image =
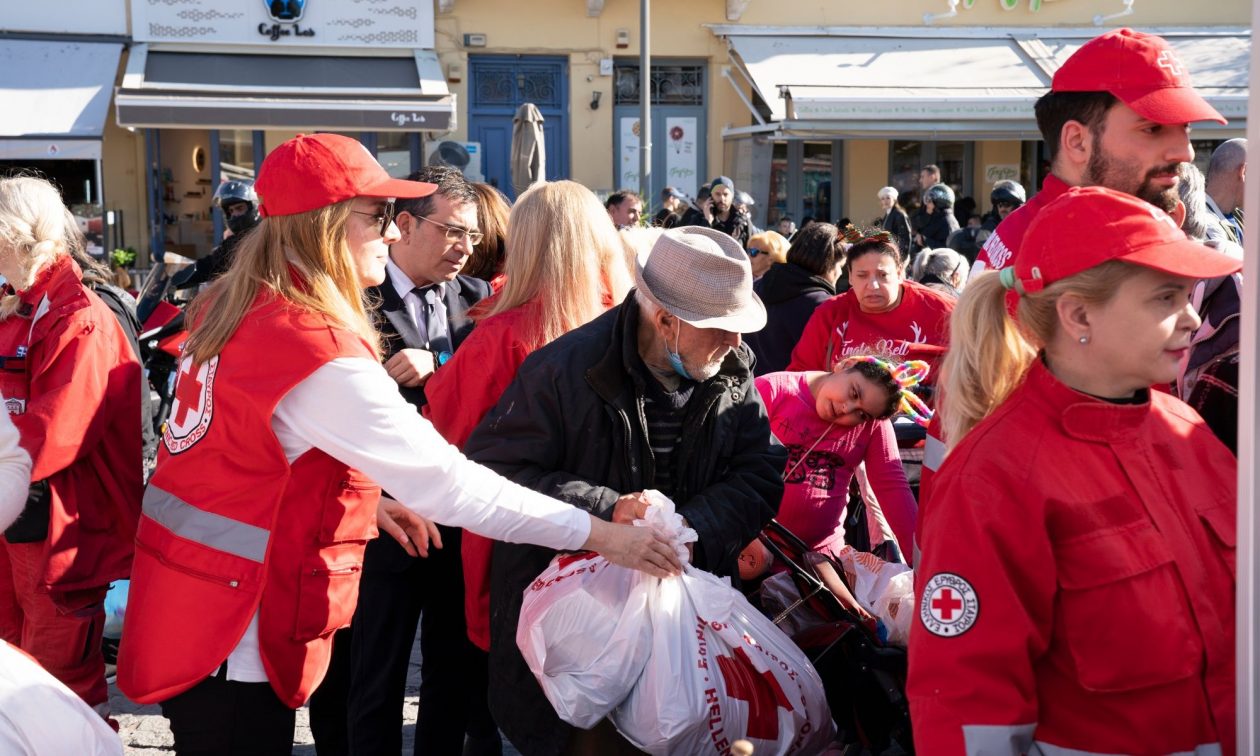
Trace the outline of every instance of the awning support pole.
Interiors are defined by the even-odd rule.
[[[730,72],[730,66],[724,66],[721,71],[722,75],[732,87],[737,95],[752,115],[759,125],[765,125],[766,121],[757,110],[751,101],[744,93]]]

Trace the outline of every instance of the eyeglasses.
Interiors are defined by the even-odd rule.
[[[353,210],[350,212],[371,217],[380,224],[379,231],[382,236],[386,234],[390,225],[394,221],[396,214],[395,204],[392,200],[385,203],[383,209],[379,212],[372,212]]]
[[[424,216],[414,216],[417,218],[426,222],[440,227],[444,229],[446,240],[451,243],[457,243],[467,236],[469,243],[474,247],[483,240],[484,234],[478,230],[468,229],[461,227],[444,224],[430,219]]]
[[[747,249],[747,253],[750,258],[754,258],[761,254],[765,253],[767,251],[756,248],[751,248],[751,247]]]

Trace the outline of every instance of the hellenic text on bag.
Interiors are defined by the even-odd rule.
[[[813,754],[822,752],[831,741],[835,732],[821,679],[801,650],[725,580],[689,566],[682,576],[661,581],[648,606],[653,628],[651,653],[641,677],[628,699],[610,715],[617,728],[635,745],[651,754],[725,754],[736,739],[750,740],[757,754]]]

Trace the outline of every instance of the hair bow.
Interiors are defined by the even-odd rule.
[[[841,234],[845,242],[850,244],[854,244],[863,239],[863,232],[850,223],[848,224],[841,230]]]
[[[930,371],[930,367],[927,362],[920,360],[912,360],[899,363],[895,363],[870,355],[859,355],[848,358],[847,362],[863,362],[875,365],[888,373],[898,388],[898,413],[906,415],[922,427],[928,426],[934,412],[913,392],[913,388],[925,380]]]

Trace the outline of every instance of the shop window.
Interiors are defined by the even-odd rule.
[[[834,220],[831,216],[832,194],[832,142],[805,142],[803,146],[802,177],[802,219],[811,217],[818,221],[830,222]]]
[[[238,179],[254,179],[256,163],[254,152],[254,132],[249,130],[219,130],[219,147],[220,175],[223,180]]]
[[[1193,162],[1206,177],[1212,154],[1225,140],[1191,140],[1191,146],[1193,147],[1195,155]]]
[[[920,206],[919,172],[924,166],[934,164],[941,170],[941,182],[951,187],[959,200],[971,195],[974,142],[948,142],[898,141],[890,141],[889,184],[899,191],[899,204],[908,211],[917,210]]]
[[[671,65],[654,65],[650,70],[651,105],[704,105],[704,69],[702,65],[675,64]],[[614,93],[616,105],[640,105],[640,66],[636,63],[626,62],[616,64],[614,71]]]
[[[381,132],[376,135],[376,156],[378,161],[393,178],[406,178],[411,172],[412,154],[410,134],[406,132]]]
[[[767,219],[769,223],[774,224],[782,217],[789,214],[788,169],[788,146],[786,142],[774,142],[771,155],[770,184]],[[799,224],[800,219],[796,217],[795,221]]]

